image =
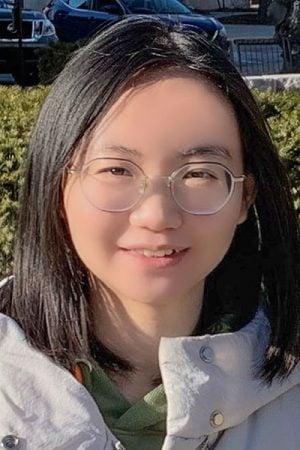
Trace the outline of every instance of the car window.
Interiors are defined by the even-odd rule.
[[[91,0],[69,0],[68,4],[73,8],[82,9],[91,9]]]
[[[108,13],[122,15],[123,11],[120,5],[114,0],[93,0],[93,4],[92,9],[98,11],[106,12]]]
[[[177,0],[123,0],[132,12],[138,12],[142,10],[146,13],[147,12],[152,13],[187,14],[191,14],[191,11],[187,7]]]
[[[6,0],[0,0],[0,8],[12,8],[12,2],[9,2],[9,0],[5,1]]]
[[[156,6],[153,0],[125,0],[126,5],[127,5],[132,12],[140,12],[157,13],[157,11]]]

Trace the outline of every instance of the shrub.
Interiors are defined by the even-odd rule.
[[[22,181],[22,163],[30,133],[41,104],[47,93],[48,89],[44,87],[32,88],[23,91],[16,87],[0,87],[0,94],[0,226],[0,279],[11,271],[13,242],[14,238],[17,209],[18,192]],[[269,122],[276,143],[280,149],[280,153],[289,173],[299,217],[300,217],[300,114],[298,107],[300,102],[300,91],[281,93],[255,93]]]
[[[17,210],[18,193],[22,178],[21,171],[22,161],[29,137],[30,132],[41,104],[46,94],[46,88],[41,88],[29,89],[24,91],[14,87],[0,87],[0,115],[1,119],[0,124],[0,278],[6,273],[10,271],[12,255],[12,250]]]
[[[267,118],[272,131],[272,136],[280,152],[280,155],[287,169],[289,175],[299,219],[300,217],[300,111],[299,107],[300,101],[300,91],[288,91],[286,92],[277,93],[271,92],[255,93]]]
[[[68,43],[57,41],[59,42],[51,42],[48,46],[38,50],[39,61],[38,64],[38,70],[40,82],[45,85],[52,83],[61,71],[74,52],[80,47],[80,43]]]

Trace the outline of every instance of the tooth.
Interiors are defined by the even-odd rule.
[[[143,251],[143,255],[147,257],[152,257],[154,256],[154,252],[151,250],[144,249]]]
[[[155,256],[158,257],[162,257],[166,255],[167,253],[167,251],[162,249],[162,250],[155,251]]]
[[[175,252],[178,253],[179,251],[180,250],[168,249],[164,249],[153,251],[155,250],[145,249],[137,249],[136,251],[146,257],[160,257],[169,256]]]

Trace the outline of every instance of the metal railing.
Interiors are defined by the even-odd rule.
[[[242,75],[251,75],[274,74],[295,72],[299,72],[300,43],[300,39],[292,39],[284,37],[285,38],[269,39],[232,39],[230,42],[230,51],[231,59]]]

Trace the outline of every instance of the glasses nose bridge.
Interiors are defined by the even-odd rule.
[[[145,176],[145,180],[144,178],[145,184],[145,192],[153,182],[153,181],[158,180],[165,181],[165,184],[171,194],[171,185],[173,182],[173,174],[172,174],[168,176],[155,175],[149,176]]]
[[[142,182],[140,186],[140,197],[138,203],[143,202],[149,197],[153,195],[158,195],[164,203],[167,201],[169,205],[169,201],[170,202],[175,205],[176,202],[173,196],[172,188],[173,178],[173,174],[168,176],[156,175],[145,175]],[[159,181],[163,183],[160,186],[156,186],[155,183]]]

